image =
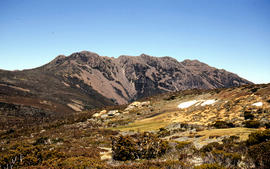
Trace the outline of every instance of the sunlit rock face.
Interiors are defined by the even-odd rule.
[[[179,63],[176,59],[169,57],[155,57],[144,54],[137,56],[130,56],[122,55],[117,58],[102,56],[92,52],[84,51],[75,53],[68,56],[60,55],[48,64],[34,69],[19,71],[0,71],[0,83],[3,84],[22,88],[31,91],[29,93],[41,98],[47,99],[57,103],[66,105],[70,108],[78,110],[83,110],[87,108],[101,107],[105,105],[124,104],[145,97],[162,93],[182,90],[194,88],[207,89],[232,87],[252,83],[234,74],[223,70],[214,68],[196,60],[185,60]]]

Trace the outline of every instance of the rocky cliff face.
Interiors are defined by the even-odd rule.
[[[202,88],[207,89],[229,87],[249,84],[250,82],[232,73],[214,68],[207,65],[196,60],[186,60],[181,62],[169,57],[163,57],[159,58],[143,54],[135,57],[131,56],[121,56],[117,58],[112,58],[100,56],[94,53],[88,52],[82,52],[78,53],[75,53],[68,57],[59,57],[49,64],[44,67],[48,71],[53,71],[62,76],[79,79],[105,97],[113,100],[119,104],[127,103],[129,101],[144,97],[164,92],[182,90],[192,88]]]
[[[20,87],[37,97],[54,101],[67,105],[74,110],[81,110],[88,108],[99,107],[103,105],[124,104],[140,98],[165,92],[176,91],[193,88],[200,88],[207,89],[229,87],[238,86],[252,83],[234,74],[223,70],[211,67],[196,60],[187,60],[180,62],[170,57],[154,57],[144,54],[137,56],[127,56],[123,55],[116,58],[105,57],[91,52],[84,51],[82,52],[74,53],[67,57],[62,55],[59,56],[49,63],[41,67],[34,69],[14,72],[6,71],[0,71],[0,84],[4,84],[7,86]]]

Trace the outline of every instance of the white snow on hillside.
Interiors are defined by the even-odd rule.
[[[261,102],[255,102],[257,103],[253,103],[252,106],[258,106],[259,107],[263,105],[263,103]]]
[[[215,103],[216,102],[218,101],[216,100],[213,99],[209,100],[193,100],[181,103],[178,105],[178,108],[185,109],[183,108],[187,108],[195,104],[195,106],[202,106],[211,105]]]
[[[179,108],[184,109],[182,108],[187,108],[198,102],[197,100],[194,100],[185,102],[179,104],[178,107]]]

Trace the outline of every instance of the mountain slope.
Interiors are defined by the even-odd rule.
[[[270,103],[270,84],[261,84],[259,85],[246,85],[239,87],[221,89],[203,90],[195,89],[166,93],[142,99],[126,105],[107,107],[100,109],[79,112],[74,115],[58,118],[36,125],[24,123],[19,127],[17,123],[9,124],[18,117],[7,117],[10,119],[3,122],[2,110],[0,105],[0,135],[1,139],[0,150],[0,167],[12,166],[19,168],[27,167],[52,168],[65,168],[88,167],[121,169],[126,168],[195,168],[202,165],[200,168],[269,168]],[[160,146],[164,147],[161,154],[155,153],[160,150]],[[12,105],[4,105],[5,109],[12,108]],[[136,159],[130,158],[133,154],[137,155]]]
[[[234,74],[223,70],[211,67],[196,60],[186,60],[181,62],[169,57],[154,57],[144,54],[135,57],[123,55],[117,58],[112,58],[103,56],[90,52],[85,51],[74,53],[67,57],[62,55],[59,56],[49,63],[43,66],[34,69],[19,71],[0,71],[0,88],[2,88],[0,95],[0,101],[5,102],[9,102],[10,97],[22,97],[17,104],[25,104],[23,100],[31,98],[34,100],[39,100],[40,104],[47,102],[64,106],[66,110],[72,111],[73,110],[78,111],[86,109],[116,104],[125,104],[131,101],[144,97],[171,91],[177,91],[192,88],[211,89],[238,86],[252,83]],[[52,105],[47,108],[51,109]],[[53,111],[60,111],[54,109]]]

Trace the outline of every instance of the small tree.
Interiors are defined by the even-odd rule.
[[[113,137],[112,140],[112,144],[113,158],[116,160],[124,161],[128,160],[132,160],[141,158],[144,159],[148,159],[155,158],[162,155],[166,153],[166,152],[169,148],[168,142],[163,140],[159,139],[157,135],[149,133],[144,133],[142,134],[137,134],[130,136],[125,136]]]
[[[129,160],[133,160],[137,158],[138,158],[137,155],[136,150],[137,152],[136,145],[136,144],[134,140],[129,136],[122,136],[121,134],[121,136],[117,138],[115,136],[112,140],[112,144],[113,158],[116,160],[124,161]]]

